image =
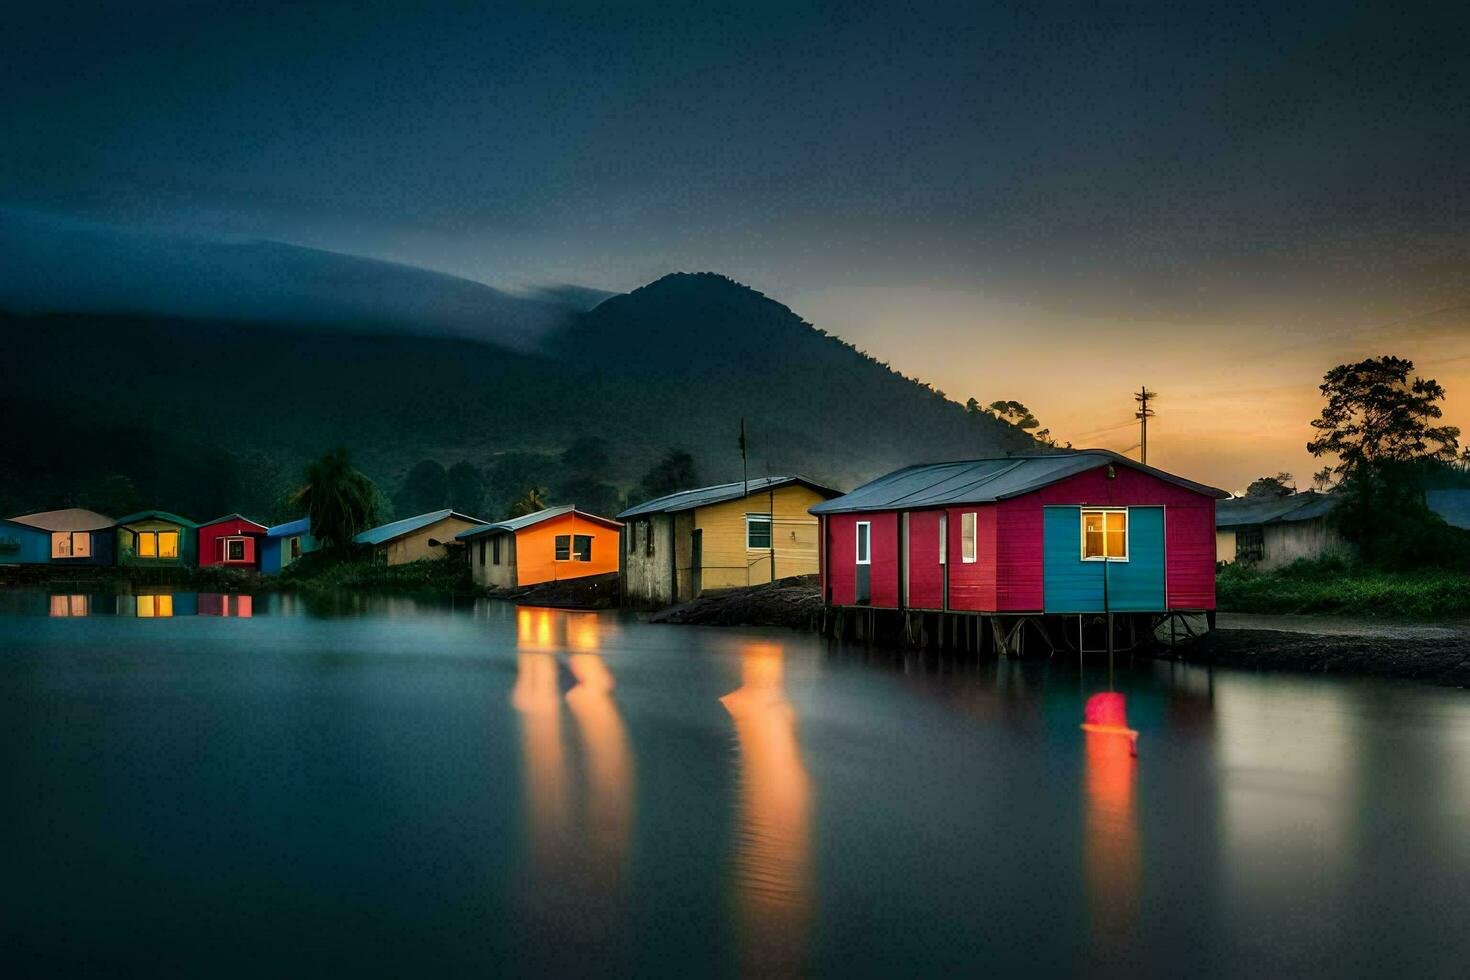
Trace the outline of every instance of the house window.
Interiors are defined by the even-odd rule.
[[[746,514],[747,550],[768,550],[772,548],[772,519],[770,514]]]
[[[224,560],[228,562],[242,562],[246,560],[245,539],[240,537],[224,538]]]
[[[863,565],[870,564],[870,540],[871,526],[870,522],[857,522],[856,527],[856,564]]]
[[[486,565],[486,560],[487,542],[482,538],[478,543],[478,561],[480,566],[483,567]]]
[[[1126,510],[1083,510],[1081,514],[1082,526],[1082,560],[1109,561],[1128,561],[1128,514]]]
[[[554,560],[559,561],[566,561],[570,560],[571,547],[571,535],[556,535],[554,543]]]
[[[644,539],[645,550],[645,554],[651,557],[654,553],[654,543],[651,520],[640,522]]]
[[[90,557],[91,534],[87,532],[53,532],[52,537],[51,558]]]
[[[588,562],[592,561],[592,549],[593,537],[588,535],[575,535],[573,541],[573,560],[577,561]]]
[[[977,531],[976,524],[978,515],[974,512],[962,513],[962,563],[975,563],[977,554]]]
[[[501,565],[501,536],[496,536],[492,539],[491,546],[491,555],[493,565]]]
[[[289,554],[292,560],[298,559],[301,555],[301,538],[298,536],[293,536],[290,540]]]
[[[1238,528],[1235,534],[1235,558],[1242,562],[1252,562],[1264,560],[1264,537],[1262,528],[1258,526]]]
[[[157,535],[157,557],[165,559],[178,557],[179,533],[172,531],[159,531]]]
[[[938,550],[939,562],[941,566],[947,563],[947,514],[940,514],[938,526],[939,546]]]

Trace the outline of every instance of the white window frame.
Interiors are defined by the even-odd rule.
[[[962,564],[968,564],[976,563],[978,554],[978,512],[962,512],[961,519]],[[966,528],[968,524],[968,535]]]
[[[939,564],[942,566],[947,563],[947,548],[948,516],[946,512],[942,512],[939,516],[938,530],[939,536]]]
[[[1128,563],[1131,556],[1131,516],[1127,507],[1081,507],[1079,511],[1079,556],[1083,562],[1103,562]],[[1124,554],[1121,558],[1106,555],[1089,557],[1086,552],[1086,515],[1095,513],[1099,514],[1120,513],[1124,515]],[[1106,553],[1107,545],[1106,519],[1104,516],[1104,550]]]
[[[774,548],[774,519],[771,513],[745,513],[746,551],[768,552]],[[767,523],[770,544],[765,546],[755,546],[750,543],[750,534],[752,523]]]
[[[222,554],[221,561],[224,563],[244,563],[248,561],[245,545],[246,537],[244,536],[235,535],[221,538],[222,548]],[[233,559],[229,557],[229,547],[231,543],[237,541],[241,543],[241,558],[237,559]]]
[[[855,523],[855,565],[871,565],[872,554],[871,539],[871,521],[860,521]]]

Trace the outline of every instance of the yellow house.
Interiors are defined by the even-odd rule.
[[[485,521],[446,509],[416,516],[376,527],[358,534],[354,539],[354,543],[372,547],[375,559],[391,565],[445,557],[448,546],[455,544],[455,536],[466,529],[486,525]]]
[[[686,601],[708,591],[760,584],[792,576],[818,574],[819,524],[807,509],[822,501],[839,496],[840,492],[798,476],[762,478],[679,492],[632,507],[617,516],[624,524],[621,533],[622,596],[627,604],[657,606]]]

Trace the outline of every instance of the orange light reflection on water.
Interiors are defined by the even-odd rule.
[[[742,686],[720,699],[734,722],[739,749],[741,778],[740,811],[735,842],[734,868],[738,910],[750,972],[800,973],[812,917],[812,874],[810,852],[811,784],[800,755],[795,713],[784,692],[784,649],[777,643],[749,643],[742,648]]]
[[[1138,733],[1127,727],[1122,694],[1110,694],[1091,698],[1085,730],[1085,811],[1084,862],[1090,914],[1095,937],[1105,945],[1132,934],[1137,924],[1142,870],[1136,803],[1137,760],[1134,748]],[[1098,699],[1106,697],[1113,699],[1104,705]]]

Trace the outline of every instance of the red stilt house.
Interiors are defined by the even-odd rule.
[[[198,530],[198,563],[200,567],[219,565],[259,569],[260,544],[268,530],[265,526],[250,520],[239,514],[231,514],[201,525]]]

